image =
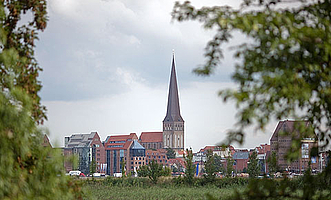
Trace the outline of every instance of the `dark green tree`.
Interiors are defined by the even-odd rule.
[[[126,165],[126,161],[125,163],[124,158],[122,158],[121,161],[121,167],[122,177],[123,179],[126,175],[126,171],[125,169]]]
[[[149,171],[148,172],[148,176],[153,183],[156,184],[159,177],[162,176],[162,172],[163,166],[159,164],[154,160],[152,160],[152,161],[148,163],[148,167]]]
[[[92,177],[95,172],[96,172],[97,164],[94,157],[93,156],[90,166],[90,172],[92,175]]]
[[[193,163],[193,154],[192,149],[186,149],[186,156],[184,153],[185,167],[185,173],[184,180],[187,184],[192,185],[194,181],[195,167],[195,165]]]
[[[137,171],[138,177],[148,177],[149,169],[148,165],[143,165],[142,167],[141,165]]]
[[[226,176],[228,176],[228,177],[232,176],[233,168],[234,161],[233,160],[231,157],[227,157],[226,161],[227,163],[226,172]]]
[[[273,177],[274,173],[278,171],[278,167],[277,162],[276,152],[272,152],[272,154],[268,157],[267,162],[268,167],[270,174],[271,177]]]
[[[215,161],[215,157],[212,150],[210,148],[207,152],[207,158],[205,163],[205,167],[206,173],[204,176],[204,178],[205,178],[207,182],[213,182],[215,179],[217,170],[216,168]]]
[[[167,151],[166,154],[168,159],[172,159],[176,158],[176,154],[174,150],[171,148],[167,148],[166,151]]]
[[[141,177],[149,177],[149,178],[155,185],[157,182],[159,177],[164,176],[170,176],[171,174],[171,169],[167,167],[163,167],[163,165],[162,164],[158,164],[157,161],[153,160],[149,162],[148,165],[142,166],[137,170],[138,176]]]
[[[259,164],[259,162],[257,158],[257,153],[255,150],[254,152],[250,154],[249,159],[248,167],[247,171],[249,175],[250,178],[254,178],[258,176],[261,170],[261,168]]]
[[[40,102],[39,92],[42,86],[38,78],[41,68],[38,64],[34,52],[38,33],[46,28],[47,18],[46,0],[2,0],[0,4],[0,105],[0,195],[0,199],[59,199],[82,198],[79,187],[72,188],[78,184],[71,181],[69,178],[64,176],[62,163],[64,163],[59,151],[46,147],[42,146],[44,134],[36,125],[43,123],[46,118],[45,108]],[[26,18],[30,17],[29,21],[25,23],[20,19],[26,14]]]
[[[222,157],[216,154],[214,154],[214,163],[216,172],[220,172],[224,173],[225,171],[225,170],[222,163]]]

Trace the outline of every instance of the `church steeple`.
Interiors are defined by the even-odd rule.
[[[184,121],[180,113],[179,99],[177,81],[175,65],[175,59],[174,54],[173,52],[172,65],[170,79],[168,97],[167,113],[163,121],[163,135],[164,147],[166,148],[183,149],[184,149]]]
[[[179,99],[177,82],[175,66],[175,59],[174,54],[173,52],[172,66],[170,78],[169,89],[168,95],[168,99],[167,112],[163,122],[170,122],[179,121],[183,122],[184,121],[181,116],[180,112]]]

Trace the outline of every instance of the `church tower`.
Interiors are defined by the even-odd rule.
[[[167,112],[165,117],[163,121],[163,138],[164,148],[172,148],[175,150],[184,150],[184,121],[180,113],[179,99],[177,83],[175,65],[174,55],[173,53],[172,65],[169,88],[168,99]]]

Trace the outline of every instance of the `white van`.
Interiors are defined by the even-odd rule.
[[[81,173],[81,171],[70,171],[69,174],[71,176],[79,176]]]

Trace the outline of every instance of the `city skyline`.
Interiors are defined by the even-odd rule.
[[[150,131],[162,131],[162,120],[166,113],[167,95],[171,64],[172,48],[176,53],[176,66],[180,99],[181,113],[185,121],[185,147],[192,147],[195,151],[206,145],[213,145],[223,140],[226,136],[226,131],[234,127],[236,110],[234,103],[225,103],[217,96],[218,90],[236,87],[230,78],[236,61],[232,58],[231,52],[225,51],[225,59],[212,77],[200,77],[192,73],[193,69],[204,62],[203,51],[208,40],[212,37],[213,33],[205,31],[197,23],[191,22],[180,23],[171,21],[171,12],[174,2],[168,2],[156,1],[152,2],[142,1],[138,3],[134,1],[77,1],[73,0],[61,1],[55,0],[48,3],[49,21],[45,32],[39,35],[40,40],[36,45],[36,56],[38,61],[43,69],[40,79],[43,85],[41,93],[42,103],[48,107],[48,120],[44,125],[49,128],[51,144],[63,147],[63,138],[74,133],[88,133],[96,130],[104,141],[107,135],[126,134],[134,132],[139,136],[141,132]],[[249,148],[268,142],[276,124],[276,120],[266,128],[266,134],[254,134],[254,130],[249,130],[249,134],[243,147]],[[241,43],[245,38],[239,35],[226,48]],[[224,5],[238,6],[237,1],[224,1]],[[217,1],[206,1],[203,5],[216,5]],[[193,1],[193,5],[202,6],[203,3]]]

